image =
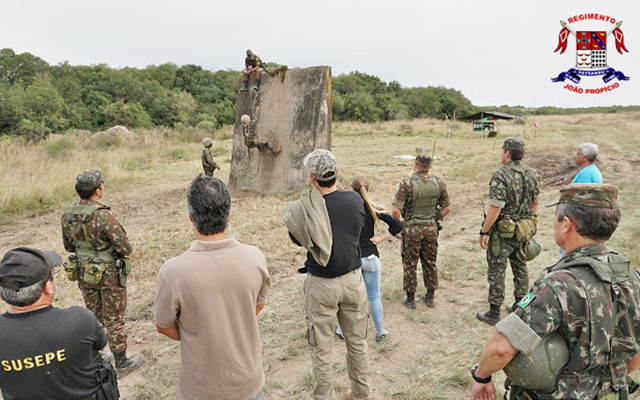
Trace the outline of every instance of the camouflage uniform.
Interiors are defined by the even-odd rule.
[[[219,165],[214,161],[209,147],[204,147],[202,150],[202,163],[204,171],[206,176],[211,176],[212,178],[215,169],[220,169]]]
[[[619,378],[618,386],[623,386],[627,370],[626,362],[637,354],[640,337],[640,275],[631,267],[629,280],[618,283],[620,301],[613,300],[611,283],[602,282],[588,264],[567,266],[580,257],[588,257],[605,263],[616,253],[608,253],[606,246],[600,243],[583,246],[574,250],[549,269],[544,277],[535,282],[531,292],[534,297],[530,303],[516,309],[515,314],[541,337],[557,331],[563,337],[569,348],[570,356],[567,365],[560,374],[556,390],[550,394],[534,392],[540,399],[600,399],[614,391],[612,372]],[[617,310],[617,304],[625,304]],[[615,323],[615,334],[612,328]],[[615,340],[611,337],[613,332]]]
[[[253,53],[253,59],[250,59],[248,55],[245,59],[245,71],[243,71],[243,81],[248,81],[250,77],[247,73],[246,69],[251,69],[257,66],[261,67],[251,73],[251,76],[255,79],[260,79],[262,72],[264,72],[266,67],[263,63],[259,56]]]
[[[537,171],[524,165],[519,161],[511,161],[506,163],[493,174],[490,183],[490,206],[501,208],[500,215],[491,230],[486,254],[488,265],[488,281],[490,286],[488,300],[491,305],[503,305],[505,294],[505,271],[509,260],[514,277],[514,296],[518,299],[525,295],[529,287],[528,273],[526,265],[526,257],[521,250],[521,243],[514,238],[500,238],[498,231],[499,222],[506,218],[519,219],[518,210],[523,205],[523,217],[533,217],[532,202],[537,201],[540,190],[540,180]]]
[[[416,173],[401,182],[392,204],[396,208],[400,210],[404,219],[402,235],[402,258],[404,273],[403,284],[404,292],[417,292],[417,264],[419,258],[422,264],[424,285],[428,289],[435,290],[438,286],[437,269],[436,265],[438,229],[436,224],[438,217],[438,210],[450,205],[450,199],[444,182],[438,177],[424,173]],[[415,213],[416,200],[414,196],[425,184],[430,188],[422,194],[426,197],[427,202],[432,203],[433,212],[429,215]]]
[[[107,251],[115,258],[124,257],[132,253],[132,247],[121,224],[117,221],[110,209],[97,202],[86,199],[82,199],[74,204],[87,206],[96,205],[101,206],[84,225],[87,234],[86,238],[81,215],[63,215],[61,221],[64,248],[69,252],[76,253],[76,246],[74,237],[80,240],[89,242],[96,252]],[[82,292],[86,307],[94,313],[97,318],[105,327],[110,349],[114,354],[124,352],[127,347],[127,337],[124,331],[124,316],[127,300],[127,294],[126,289],[120,285],[118,274],[113,266],[103,273],[102,280],[96,285],[87,284],[84,280],[84,273],[82,268],[79,272],[78,285]],[[72,226],[76,228],[72,233]]]
[[[265,148],[271,151],[273,155],[277,156],[281,150],[274,147],[267,139],[263,139],[259,138],[255,132],[256,128],[254,119],[247,125],[243,125],[243,130],[244,142],[247,148],[257,148],[261,151]]]

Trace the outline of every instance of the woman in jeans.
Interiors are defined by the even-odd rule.
[[[360,194],[367,210],[365,220],[365,224],[362,229],[360,236],[360,245],[362,260],[362,272],[366,287],[367,294],[370,302],[372,315],[376,331],[376,341],[378,342],[384,339],[388,335],[388,331],[384,329],[383,324],[384,316],[380,293],[381,266],[377,244],[389,239],[402,231],[402,226],[400,221],[373,203],[369,196],[369,181],[364,177],[356,177],[351,184],[352,189]],[[374,231],[378,220],[384,221],[389,227],[388,231],[383,235],[379,237],[374,237]],[[336,330],[336,335],[340,340],[344,340],[340,326]]]

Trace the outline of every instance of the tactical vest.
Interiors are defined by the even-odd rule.
[[[409,224],[426,223],[436,223],[435,219],[437,211],[437,204],[441,194],[441,188],[436,177],[431,176],[424,180],[413,174],[410,178],[412,194],[410,202],[405,202],[405,206],[403,212],[403,216],[405,221],[405,225]]]
[[[106,266],[107,270],[115,271],[115,263],[116,259],[113,254],[110,248],[100,251],[95,251],[91,243],[86,240],[89,236],[85,225],[91,220],[94,213],[100,209],[109,209],[109,207],[103,205],[93,204],[89,205],[75,204],[67,207],[64,213],[66,221],[70,228],[71,234],[73,238],[78,264],[81,269],[87,268],[87,264],[100,262]],[[85,240],[79,240],[76,234],[79,223],[82,225]],[[81,223],[76,216],[80,216]]]
[[[630,261],[625,257],[613,252],[606,253],[608,263],[586,256],[563,259],[549,269],[551,271],[565,270],[580,282],[584,282],[588,274],[595,274],[600,281],[611,285],[610,293],[614,309],[613,315],[598,315],[598,310],[593,306],[591,297],[586,295],[586,299],[590,313],[588,320],[590,325],[590,332],[594,331],[593,324],[599,322],[605,325],[605,330],[610,333],[608,361],[608,366],[604,366],[607,374],[611,378],[613,388],[618,391],[598,398],[605,399],[627,400],[629,395],[629,388],[626,381],[627,370],[626,363],[618,359],[617,371],[613,351],[615,339],[615,329],[622,310],[626,309],[625,300],[621,298],[619,284],[630,279]],[[588,374],[604,367],[600,365],[590,365],[586,370],[569,372],[578,372],[582,374]],[[596,359],[596,352],[594,346],[589,346],[589,361]],[[514,387],[511,394],[521,394],[523,389]],[[571,354],[575,354],[576,349],[570,349]]]

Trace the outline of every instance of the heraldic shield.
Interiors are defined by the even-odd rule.
[[[576,42],[577,46],[576,53],[576,68],[583,69],[602,69],[607,67],[606,31],[578,31],[576,34]]]

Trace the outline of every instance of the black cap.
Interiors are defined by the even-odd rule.
[[[50,251],[42,251],[35,249],[25,247],[21,247],[10,250],[5,254],[0,263],[0,286],[11,289],[19,289],[30,286],[44,279],[50,272],[55,267],[62,263],[62,258],[57,253]]]

